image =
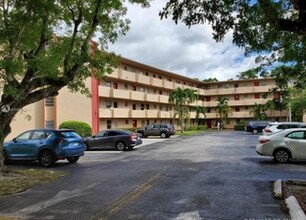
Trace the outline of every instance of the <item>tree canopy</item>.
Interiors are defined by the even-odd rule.
[[[21,108],[44,98],[57,95],[59,90],[67,85],[73,91],[80,91],[86,94],[86,89],[84,85],[84,79],[93,75],[100,79],[104,74],[111,72],[116,63],[113,54],[105,53],[108,44],[115,41],[121,35],[125,34],[128,30],[129,20],[125,18],[127,9],[121,0],[112,0],[108,1],[98,0],[93,1],[75,0],[51,0],[47,1],[27,0],[3,0],[0,5],[0,70],[1,92],[0,109],[7,109],[0,112],[0,154],[1,156],[3,139],[10,133],[10,124],[13,118]],[[138,3],[144,6],[148,6],[148,0],[129,0],[130,3]],[[91,41],[95,36],[96,42]]]
[[[261,65],[257,70],[262,76],[267,76],[271,69],[281,64],[291,69],[290,72],[284,74],[295,78],[296,85],[301,86],[306,85],[306,69],[305,65],[306,53],[306,2],[303,0],[257,0],[253,1],[245,0],[240,0],[236,1],[232,0],[209,1],[203,0],[196,1],[182,0],[172,0],[168,1],[160,13],[160,18],[172,18],[176,23],[181,21],[188,26],[199,24],[209,24],[213,30],[213,38],[217,41],[221,41],[227,33],[232,33],[233,43],[245,49],[246,55],[257,53],[258,55],[256,61]]]

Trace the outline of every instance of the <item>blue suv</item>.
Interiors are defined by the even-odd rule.
[[[39,129],[35,130],[30,130],[23,133],[18,136],[11,141],[4,143],[3,152],[5,162],[12,160],[29,160],[33,161],[38,160],[43,167],[47,167],[53,165],[57,160],[66,159],[71,163],[78,161],[79,157],[84,155],[85,147],[82,138],[78,135],[72,130],[64,129],[65,130],[45,129]]]
[[[262,133],[263,129],[267,127],[270,123],[273,123],[270,121],[263,121],[257,120],[259,121],[249,121],[246,126],[245,128],[246,132],[250,132],[254,134]]]

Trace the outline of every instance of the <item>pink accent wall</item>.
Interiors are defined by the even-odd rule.
[[[91,94],[92,112],[92,131],[95,135],[99,130],[99,91],[98,93],[99,82],[95,77],[91,77]]]

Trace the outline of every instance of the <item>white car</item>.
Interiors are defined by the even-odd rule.
[[[256,146],[256,152],[261,155],[274,157],[276,161],[281,163],[285,163],[292,159],[293,160],[306,160],[306,128],[294,128],[292,129],[286,129],[282,131],[276,133],[269,136],[260,136],[258,139],[258,143]]]
[[[273,123],[269,123],[269,125],[265,128],[263,130],[262,134],[265,135],[270,135],[277,132],[287,129],[294,128],[306,128],[306,123],[298,122],[277,122]]]

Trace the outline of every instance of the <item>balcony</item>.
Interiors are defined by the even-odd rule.
[[[111,92],[111,96],[112,98],[125,99],[130,99],[130,92],[129,90],[113,89],[112,87]]]
[[[157,118],[158,116],[159,110],[146,110],[147,112],[147,118]]]
[[[108,74],[105,76],[112,78],[116,78],[116,79],[120,78],[120,76],[121,70],[117,69],[113,69],[115,70],[110,74]]]
[[[113,118],[113,109],[107,108],[106,109],[104,108],[100,109],[99,110],[99,118]]]
[[[146,110],[131,110],[130,113],[130,117],[133,118],[146,118]]]
[[[99,87],[99,97],[110,97],[111,95],[110,96],[111,92],[111,88],[110,87],[100,86]]]
[[[159,95],[159,102],[162,103],[169,103],[168,100],[169,100],[169,96],[163,95]]]
[[[151,83],[152,81],[151,85],[154,86],[158,87],[162,87],[163,83],[162,85],[163,81],[164,80],[156,78],[152,78],[152,79]]]
[[[129,118],[130,114],[130,109],[118,108],[114,108],[113,111],[113,118]]]
[[[145,94],[145,101],[152,102],[159,102],[159,95],[155,94]]]
[[[121,70],[121,74],[120,78],[124,80],[133,82],[133,84],[136,80],[136,73],[124,70]]]
[[[143,92],[135,91],[131,91],[130,94],[131,99],[133,100],[144,101],[145,99],[145,93]]]
[[[168,118],[166,119],[172,118],[172,112],[168,111],[159,111],[158,118]]]
[[[174,88],[173,82],[171,82],[165,79],[163,79],[163,86],[164,88],[173,90]]]
[[[148,76],[143,75],[139,74],[137,74],[137,82],[140,83],[148,85],[152,84],[151,83],[151,78]]]

